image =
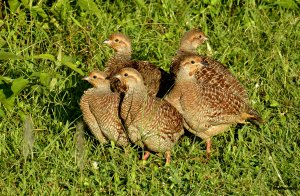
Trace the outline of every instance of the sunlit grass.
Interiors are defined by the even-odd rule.
[[[220,1],[192,1],[188,3],[184,1],[166,1],[147,3],[142,1],[132,2],[122,2],[96,1],[96,7],[89,7],[86,0],[80,0],[78,4],[67,1],[54,1],[31,6],[25,5],[6,7],[0,21],[0,75],[8,78],[0,78],[0,169],[0,195],[33,194],[54,194],[75,195],[82,194],[155,195],[246,194],[256,195],[295,194],[300,192],[299,149],[300,90],[299,51],[300,41],[299,5],[292,0],[284,1],[257,3],[253,1],[229,1],[221,5]],[[134,59],[148,60],[167,70],[183,33],[192,27],[201,27],[209,37],[212,56],[226,65],[246,88],[253,106],[264,117],[265,123],[259,127],[252,125],[233,128],[229,131],[213,138],[213,149],[211,162],[205,163],[205,143],[194,136],[187,133],[174,148],[171,166],[164,167],[164,157],[158,154],[153,154],[145,165],[140,160],[142,150],[131,146],[124,150],[111,144],[103,146],[98,143],[87,129],[83,138],[76,135],[76,123],[81,119],[81,113],[78,103],[83,91],[90,87],[81,80],[80,70],[85,73],[96,68],[101,68],[113,52],[101,43],[113,32],[120,31],[130,36],[133,41]],[[32,116],[34,144],[28,150],[29,155],[24,157],[23,140],[24,122],[28,120],[27,116]],[[198,48],[201,54],[210,54],[205,45]],[[10,94],[14,101],[1,96]],[[12,79],[21,78],[19,83]]]

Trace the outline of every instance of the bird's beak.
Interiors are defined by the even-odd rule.
[[[204,41],[206,41],[210,39],[206,36],[202,37],[204,38]]]
[[[208,62],[204,61],[203,61],[199,64],[204,67],[205,67],[209,66]]]
[[[90,81],[89,80],[91,79],[87,76],[83,77],[82,80]]]
[[[112,77],[119,79],[120,80],[121,79],[121,75],[119,74],[117,74]]]
[[[110,40],[106,40],[102,43],[109,45],[111,44],[111,41]]]

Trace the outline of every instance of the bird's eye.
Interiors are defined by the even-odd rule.
[[[115,42],[119,42],[119,39],[115,39]]]
[[[192,59],[191,64],[195,64],[195,60],[194,62]]]
[[[199,35],[200,40],[202,37],[202,35]]]
[[[95,75],[92,77],[95,79],[98,77]]]
[[[126,77],[129,75],[126,73],[123,75]]]

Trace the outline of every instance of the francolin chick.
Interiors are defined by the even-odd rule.
[[[83,118],[92,132],[100,142],[104,144],[108,142],[108,140],[113,141],[119,146],[126,146],[129,144],[129,140],[124,130],[118,111],[120,100],[119,94],[112,92],[110,88],[110,80],[106,79],[107,75],[106,73],[99,71],[93,71],[87,76],[82,78],[94,86],[86,91],[85,91],[80,101],[80,106],[83,113]]]
[[[244,88],[232,73],[221,63],[209,57],[205,56],[201,56],[203,63],[208,67],[210,67],[210,71],[205,78],[206,82],[212,85],[217,86],[225,91],[229,91],[234,94],[241,97],[245,102],[248,102],[248,96],[246,91]],[[174,77],[178,71],[181,62],[183,58],[188,55],[196,55],[198,54],[196,50],[198,47],[208,39],[205,35],[201,30],[194,29],[185,33],[181,40],[179,49],[176,55],[173,59],[172,64],[170,68],[170,71]],[[202,77],[202,75],[197,76],[197,78]]]
[[[181,61],[174,87],[166,97],[165,99],[175,107],[183,115],[185,128],[192,133],[206,141],[206,147],[207,159],[210,159],[211,145],[211,137],[227,130],[231,125],[239,123],[245,124],[245,120],[250,119],[260,122],[263,121],[255,110],[239,96],[228,90],[220,88],[216,85],[208,84],[206,77],[211,77],[210,73],[214,71],[214,69],[206,65],[201,57],[197,55],[188,55]],[[215,83],[223,82],[222,77],[220,80]],[[199,80],[198,76],[202,76]]]
[[[159,97],[163,97],[170,88],[172,84],[168,80],[172,79],[169,74],[160,68],[159,68],[147,61],[141,61],[131,60],[132,49],[131,46],[131,42],[130,38],[125,35],[121,33],[115,33],[110,36],[108,40],[103,42],[112,48],[115,52],[114,56],[107,62],[105,71],[110,77],[114,75],[121,69],[125,67],[131,67],[137,69],[141,74],[150,94],[155,95]],[[118,89],[118,82],[112,79],[112,89]]]
[[[191,30],[186,32],[183,36],[180,41],[180,45],[178,50],[177,51],[175,56],[173,57],[171,66],[170,67],[170,73],[174,74],[174,77],[179,69],[181,58],[187,55],[194,55],[198,54],[196,49],[207,40],[208,40],[208,38],[201,29],[193,29]]]
[[[180,137],[183,133],[183,124],[181,115],[171,104],[148,93],[147,88],[144,84],[142,75],[136,70],[132,68],[122,68],[115,77],[119,79],[123,87],[122,90],[125,95],[121,105],[121,117],[123,120],[129,137],[131,141],[139,146],[155,152],[164,152],[166,157],[166,164],[169,164],[171,159],[171,150]],[[143,158],[145,160],[149,156],[149,152],[147,151]]]

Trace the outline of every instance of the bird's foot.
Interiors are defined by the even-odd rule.
[[[211,139],[208,139],[206,142],[206,162],[210,162],[209,161],[211,157],[211,154],[210,156],[211,152],[211,146],[212,142]]]
[[[142,160],[146,161],[149,157],[150,156],[150,152],[149,151],[145,151],[143,156]]]
[[[169,166],[171,162],[171,152],[170,151],[166,151],[165,153],[166,161],[166,166]]]

